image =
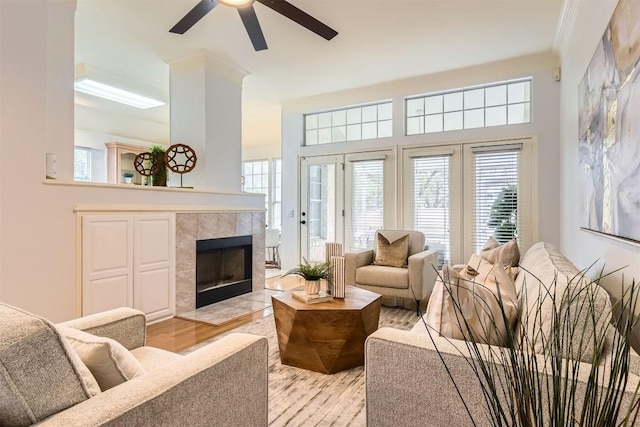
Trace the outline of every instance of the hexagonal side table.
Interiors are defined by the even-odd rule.
[[[293,298],[290,292],[272,296],[272,299],[281,363],[322,373],[329,374],[364,365],[364,343],[367,336],[377,330],[381,304],[381,295],[362,289],[349,286],[346,290],[345,299],[312,304],[308,304]]]

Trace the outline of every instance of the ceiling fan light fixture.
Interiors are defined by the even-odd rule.
[[[254,2],[254,0],[217,0],[221,3],[227,6],[238,8],[246,7]]]

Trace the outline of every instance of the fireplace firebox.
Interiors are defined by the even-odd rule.
[[[252,292],[252,236],[238,236],[234,237],[200,240],[196,241],[196,308],[198,308],[243,294]]]

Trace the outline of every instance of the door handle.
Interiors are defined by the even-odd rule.
[[[304,224],[305,226],[306,222],[305,220],[301,220],[300,222],[303,226]]]

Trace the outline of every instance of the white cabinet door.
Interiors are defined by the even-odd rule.
[[[82,218],[82,261],[83,291],[82,295],[83,307],[82,314],[87,315],[118,307],[125,306],[131,307],[133,303],[133,285],[132,220],[131,216],[90,215]]]
[[[134,297],[133,307],[142,311],[147,315],[148,322],[173,316],[175,309],[175,271],[174,267],[175,251],[175,241],[174,214],[137,214],[133,216],[134,226],[133,255]]]

